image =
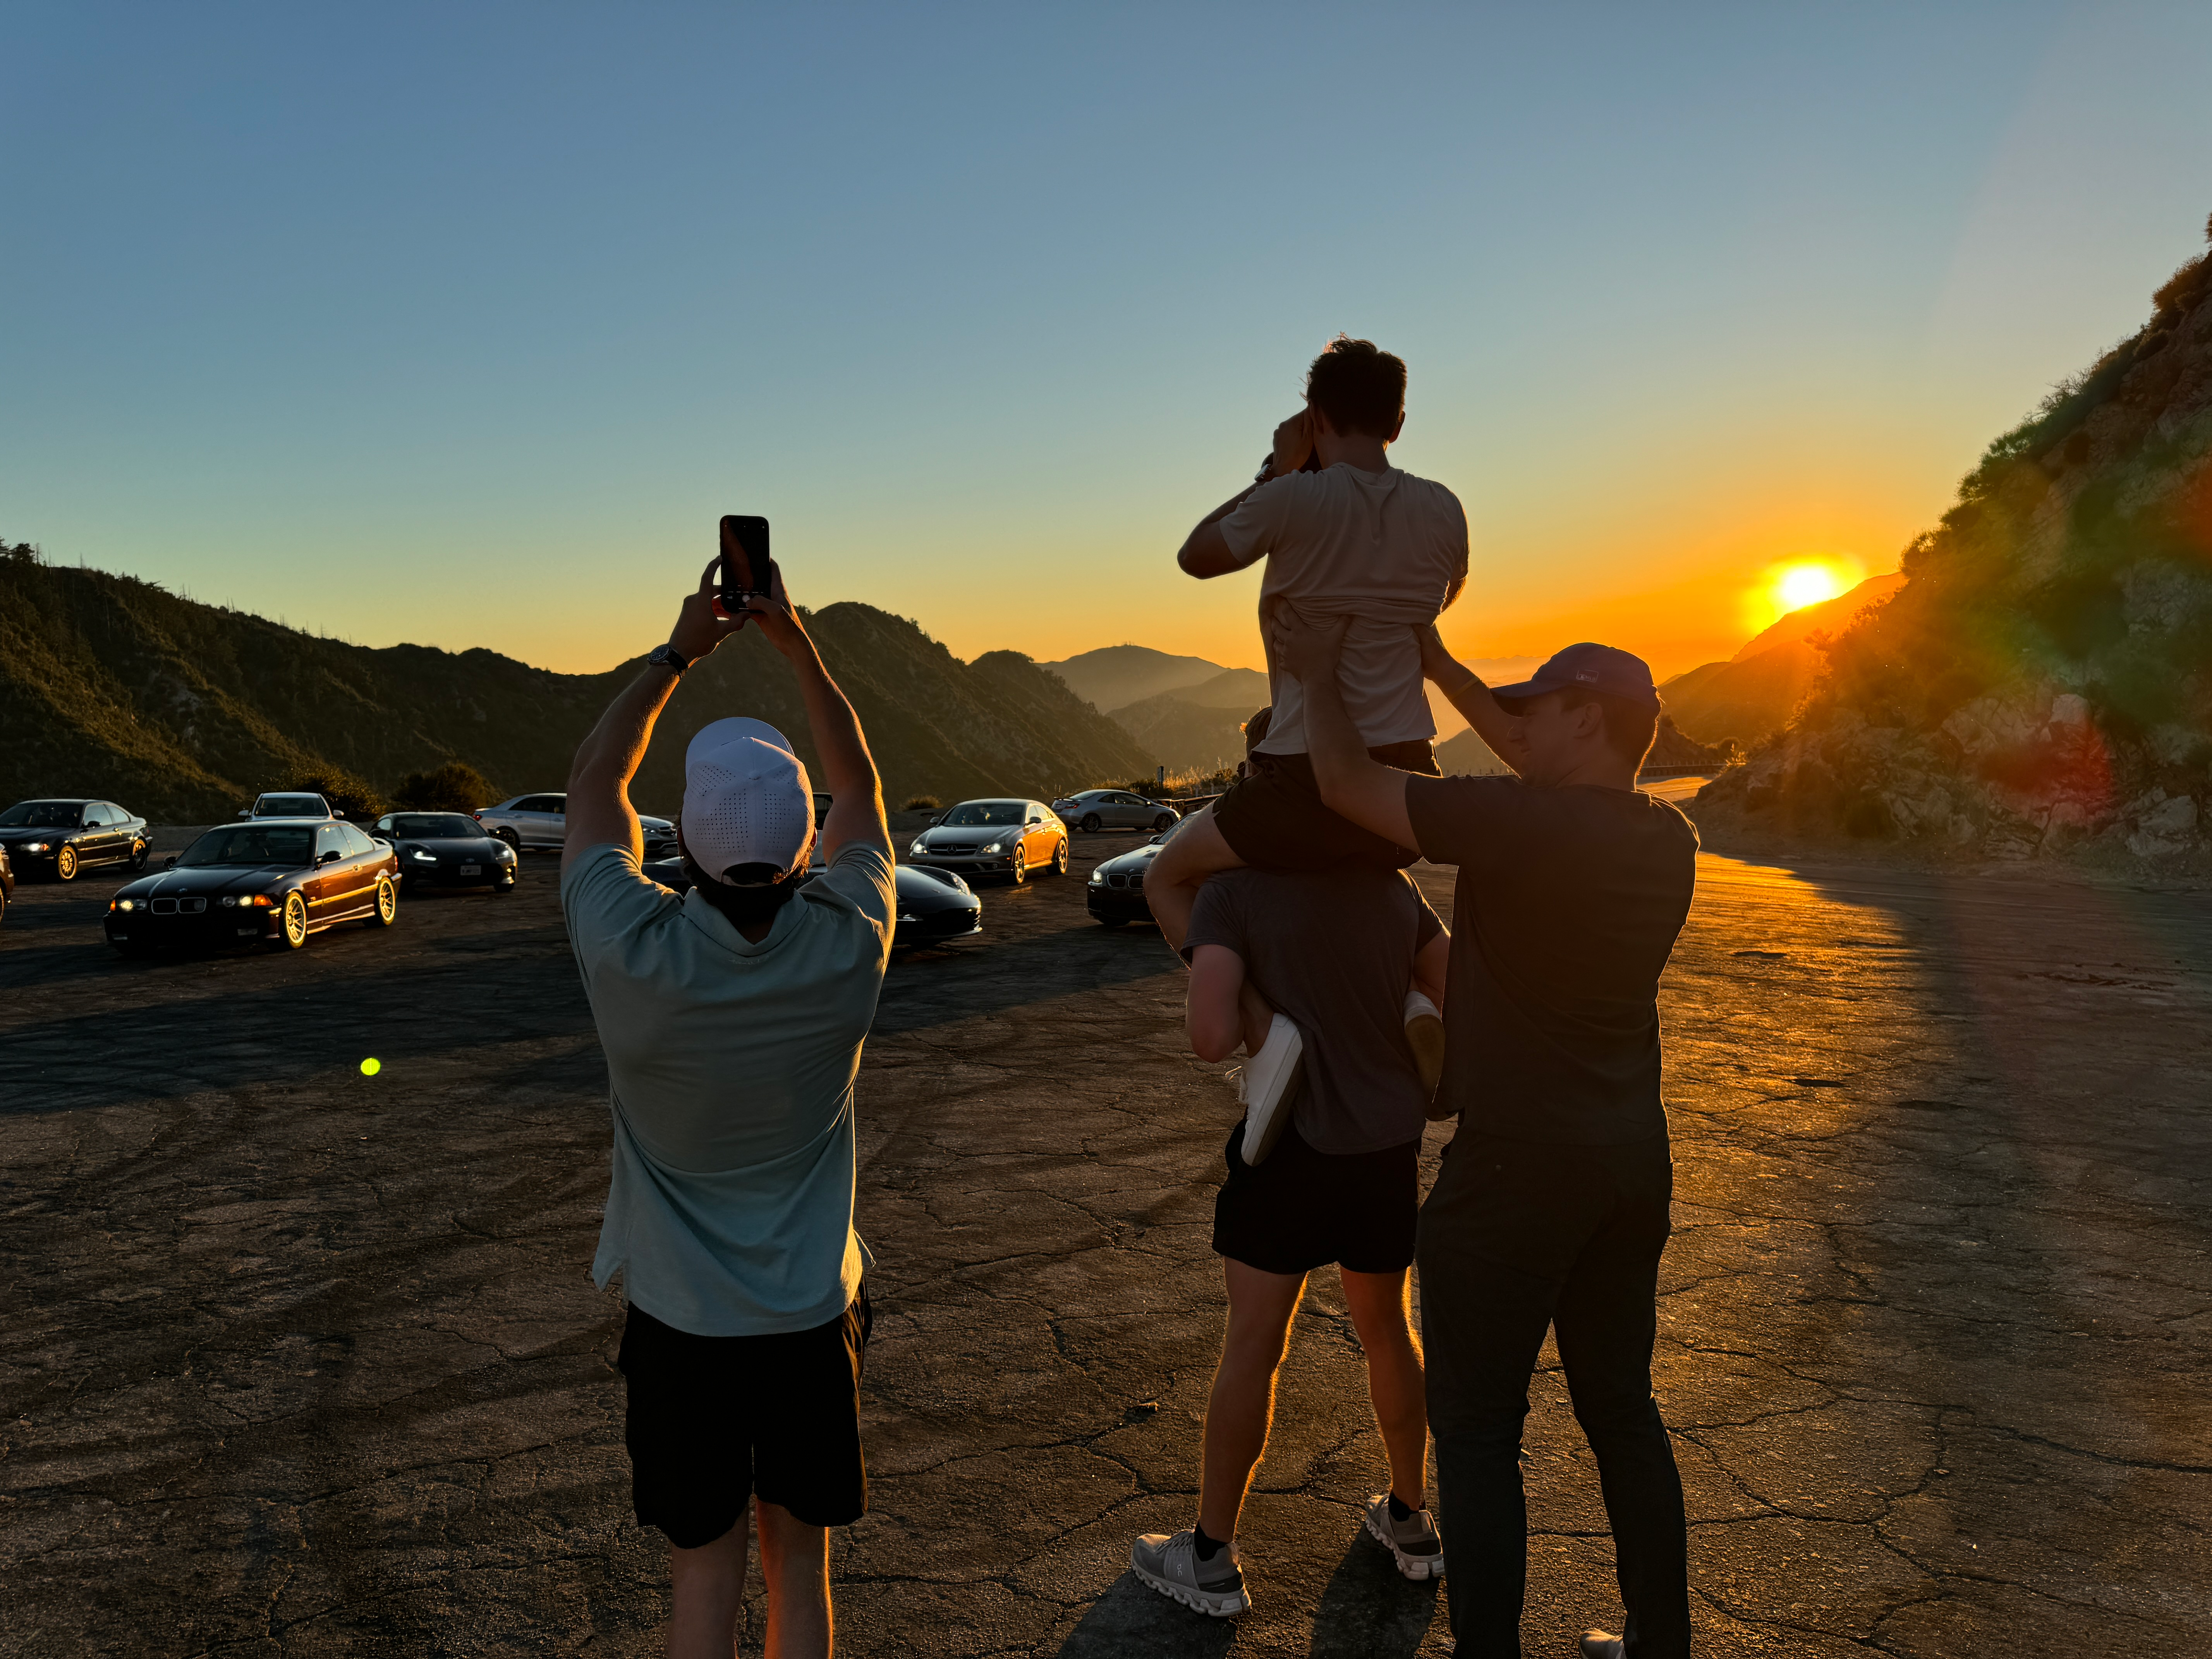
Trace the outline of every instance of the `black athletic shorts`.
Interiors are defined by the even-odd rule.
[[[865,1286],[842,1316],[820,1326],[795,1333],[733,1337],[702,1336],[676,1329],[635,1307],[629,1308],[617,1364],[627,1380],[625,1439],[632,1466],[634,1508],[640,1525],[658,1527],[678,1548],[698,1548],[722,1536],[742,1520],[750,1494],[781,1506],[803,1522],[823,1527],[849,1525],[866,1510],[866,1481],[858,1423],[858,1389],[872,1321]]]
[[[1376,1152],[1350,1154],[1320,1153],[1303,1139],[1294,1125],[1286,1125],[1270,1155],[1256,1167],[1244,1164],[1239,1151],[1244,1127],[1241,1119],[1224,1148],[1230,1175],[1217,1196],[1212,1248],[1217,1254],[1268,1273],[1300,1276],[1333,1261],[1353,1272],[1380,1273],[1404,1271],[1413,1262],[1418,1221],[1419,1138]]]
[[[1223,837],[1248,866],[1281,870],[1316,870],[1348,864],[1395,869],[1409,866],[1419,855],[1342,817],[1322,804],[1309,755],[1255,753],[1249,757],[1249,771],[1212,804],[1212,817]],[[1429,775],[1440,774],[1430,743],[1415,740],[1369,750],[1370,757],[1401,770]]]

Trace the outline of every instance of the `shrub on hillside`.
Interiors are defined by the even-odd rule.
[[[918,794],[908,798],[905,802],[902,811],[935,811],[939,809],[942,804],[938,797],[929,794]]]
[[[1151,799],[1155,799],[1161,791],[1162,786],[1157,779],[1151,777],[1143,777],[1114,787]]]
[[[393,793],[394,805],[412,811],[446,811],[471,812],[501,799],[500,792],[477,769],[465,762],[451,761],[428,772],[410,772],[403,778]]]
[[[282,787],[322,794],[337,817],[356,821],[373,820],[386,810],[382,796],[367,781],[337,767],[301,768],[291,773]]]

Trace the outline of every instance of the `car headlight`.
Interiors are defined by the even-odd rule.
[[[909,857],[925,854],[928,850],[925,841],[917,838],[909,847],[908,853]]]
[[[49,849],[49,843],[42,842],[35,842],[24,844],[23,851],[33,854],[42,853]]]
[[[438,861],[435,856],[419,848],[410,849],[410,859],[416,861],[434,864]]]
[[[114,901],[111,908],[125,913],[136,909],[136,901],[125,898]]]
[[[902,913],[896,919],[902,923],[918,923],[922,919],[918,916],[910,914]]]
[[[998,854],[1003,851],[1003,843],[1000,842],[994,842],[979,849],[981,853],[987,855]]]
[[[222,908],[235,908],[239,902],[235,896],[224,896],[220,902]]]
[[[1106,873],[1103,866],[1094,867],[1089,877],[1089,884],[1096,886],[1106,885]]]
[[[494,855],[496,861],[502,863],[511,863],[515,861],[516,855],[512,848],[507,847],[504,843],[500,843]]]

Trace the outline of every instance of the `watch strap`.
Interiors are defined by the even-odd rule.
[[[665,642],[653,649],[648,655],[647,661],[652,665],[667,667],[679,676],[687,671],[691,663],[674,649],[673,646]]]

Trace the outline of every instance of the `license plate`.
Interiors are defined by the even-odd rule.
[[[475,876],[481,873],[481,866],[475,864],[464,864],[459,866],[459,872],[465,876]]]

